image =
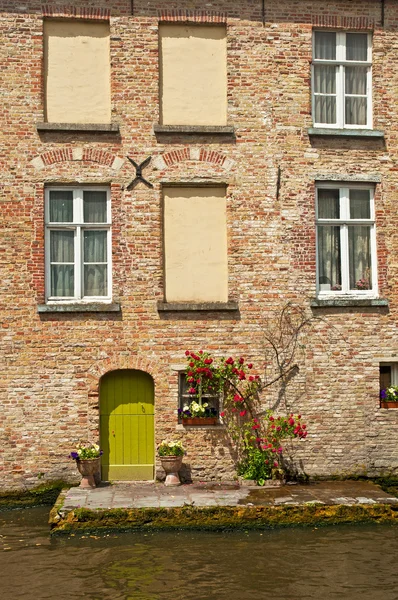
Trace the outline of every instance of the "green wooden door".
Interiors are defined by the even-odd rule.
[[[102,480],[150,480],[154,478],[154,387],[153,380],[150,375],[144,372],[135,370],[118,370],[109,373],[102,377],[100,384],[100,429],[101,447],[103,451],[102,462]]]

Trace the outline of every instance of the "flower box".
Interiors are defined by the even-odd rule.
[[[186,417],[188,418],[183,418],[181,422],[185,426],[192,426],[190,425],[199,426],[208,426],[217,425],[218,423],[218,418],[216,417]]]
[[[380,408],[385,408],[387,409],[394,408],[392,409],[397,408],[398,410],[398,402],[396,401],[382,401],[384,400],[380,401]]]

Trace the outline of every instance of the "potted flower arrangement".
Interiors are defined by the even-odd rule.
[[[164,440],[161,443],[158,448],[158,453],[162,467],[166,473],[165,486],[176,486],[181,484],[178,473],[182,465],[182,459],[185,452],[181,441],[172,441],[168,442]]]
[[[80,487],[87,488],[96,488],[95,475],[100,472],[100,458],[103,452],[97,444],[90,442],[79,442],[76,447],[76,450],[71,452],[70,457],[76,461],[76,465],[82,477]]]
[[[398,386],[391,386],[387,388],[380,391],[380,408],[398,408]]]
[[[194,400],[189,404],[185,404],[182,409],[177,410],[179,417],[184,425],[216,425],[218,422],[218,415],[216,409],[209,407],[207,402],[200,403]]]

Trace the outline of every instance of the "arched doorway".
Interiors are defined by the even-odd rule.
[[[147,373],[137,370],[124,369],[109,372],[102,377],[100,383],[100,437],[103,453],[101,463],[101,475],[103,480],[122,480],[126,481],[141,480],[150,480],[154,478],[154,460],[155,456],[154,441],[154,383],[152,377]]]

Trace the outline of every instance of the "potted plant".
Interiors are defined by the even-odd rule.
[[[398,408],[398,386],[391,386],[387,388],[380,391],[380,408]]]
[[[172,441],[168,442],[164,440],[161,443],[158,448],[158,453],[162,467],[166,473],[165,486],[176,486],[181,484],[178,473],[182,465],[182,459],[185,452],[181,441]]]
[[[82,480],[79,487],[88,488],[96,488],[95,475],[100,472],[100,458],[103,452],[97,444],[90,442],[79,442],[76,447],[76,450],[71,452],[70,457],[76,461],[77,468],[82,476]]]
[[[184,405],[183,408],[178,410],[179,418],[183,425],[216,425],[218,422],[218,412],[213,408],[209,407],[208,403],[204,402],[200,403],[194,400],[189,404]]]

